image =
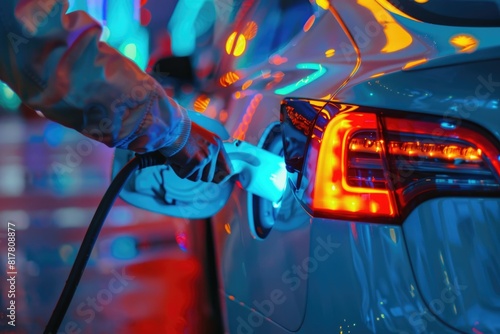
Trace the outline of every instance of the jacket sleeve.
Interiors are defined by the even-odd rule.
[[[42,112],[47,118],[76,130],[109,146],[129,149],[138,152],[146,152],[163,148],[162,152],[172,155],[181,149],[186,142],[190,132],[191,124],[185,110],[167,96],[159,84],[151,77],[142,71],[130,60],[105,43],[100,41],[102,27],[87,14],[81,11],[65,14],[68,7],[67,0],[0,0],[0,79],[8,84],[21,98],[23,103]]]

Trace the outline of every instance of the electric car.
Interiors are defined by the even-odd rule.
[[[216,1],[213,9],[220,15],[212,30],[209,52],[217,62],[188,106],[222,124],[230,137],[251,143],[283,157],[286,167],[286,186],[279,201],[270,201],[245,191],[240,185],[204,189],[194,185],[187,191],[148,192],[143,181],[149,177],[152,189],[162,183],[154,171],[143,171],[123,195],[131,203],[173,215],[199,219],[199,211],[212,219],[224,327],[228,333],[500,333],[500,39],[500,1],[323,0],[230,1]],[[208,53],[200,47],[200,59]]]

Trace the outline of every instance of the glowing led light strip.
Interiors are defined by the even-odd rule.
[[[327,69],[320,64],[312,63],[302,63],[296,65],[297,69],[317,70],[313,73],[301,79],[295,83],[275,90],[275,94],[282,95],[286,95],[291,93],[313,82],[318,79],[326,73]]]

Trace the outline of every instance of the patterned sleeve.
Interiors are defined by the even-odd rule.
[[[129,149],[138,152],[146,152],[163,148],[162,152],[173,155],[183,147],[190,133],[191,123],[184,109],[166,95],[160,85],[151,77],[139,69],[133,62],[105,43],[100,41],[102,27],[87,14],[81,11],[65,14],[68,7],[67,0],[1,0],[0,5],[0,79],[8,84],[21,98],[24,104],[40,111],[48,118],[76,130],[109,146]]]

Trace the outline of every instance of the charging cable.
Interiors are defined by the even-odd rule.
[[[125,165],[115,177],[102,199],[87,230],[63,290],[44,332],[44,334],[56,334],[62,322],[74,295],[105,219],[115,200],[127,180],[136,170],[152,166],[165,164],[166,159],[160,152],[152,152],[136,156]],[[285,165],[283,158],[254,145],[240,140],[228,140],[224,142],[224,147],[231,161],[232,167],[232,174],[242,187],[248,192],[274,202],[281,200],[286,184],[287,177]],[[192,185],[192,181],[184,181],[178,178],[174,171],[165,171],[169,173],[167,179],[173,181],[162,185],[168,193],[177,194],[177,196],[190,196]],[[229,136],[223,127],[207,117],[203,118],[195,114],[192,118],[197,120],[206,128],[215,133],[222,133],[223,138]],[[220,127],[218,131],[213,131],[216,126]]]
[[[48,322],[45,329],[44,334],[57,334],[60,326],[64,318],[78,286],[96,241],[106,218],[117,196],[128,179],[136,170],[152,166],[165,164],[166,159],[160,152],[153,152],[144,154],[138,154],[123,167],[113,180],[102,199],[94,215],[85,235],[63,290]]]

